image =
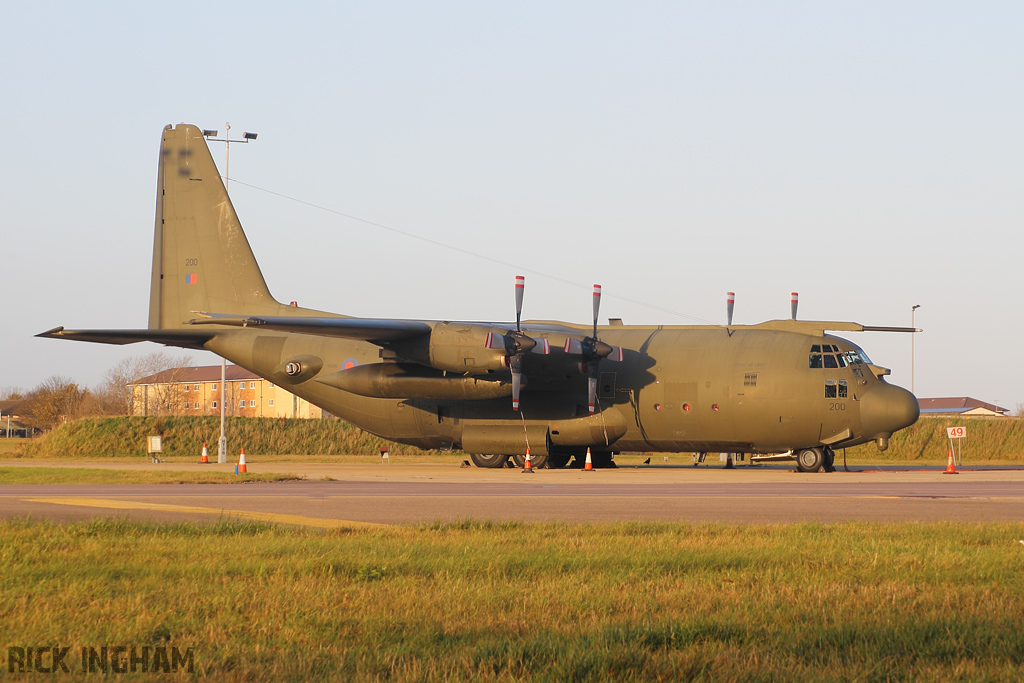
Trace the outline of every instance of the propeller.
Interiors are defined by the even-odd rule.
[[[597,330],[601,296],[601,287],[598,283],[593,286],[593,335],[580,340],[571,337],[567,338],[564,347],[566,353],[582,356],[581,369],[588,375],[588,407],[591,414],[595,412],[597,393],[598,367],[601,360],[621,361],[624,357],[624,352],[620,347],[612,346],[600,341],[597,335]]]
[[[797,313],[799,296],[797,292],[791,292],[791,319],[796,320],[797,318]]]
[[[730,326],[732,325],[735,301],[735,292],[727,292],[727,325]]]
[[[536,340],[522,333],[521,326],[521,319],[525,282],[524,276],[515,276],[516,330],[508,330],[505,334],[493,333],[488,333],[485,343],[486,348],[505,351],[505,363],[510,369],[512,376],[512,406],[514,411],[519,411],[520,393],[522,382],[522,359],[523,355],[530,352],[545,355],[549,353],[550,347],[547,339]]]

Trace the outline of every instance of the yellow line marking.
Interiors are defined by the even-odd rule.
[[[324,528],[377,528],[390,526],[385,524],[348,520],[312,517],[288,514],[241,510],[234,510],[142,502],[126,500],[113,500],[79,497],[40,497],[22,499],[28,502],[35,502],[62,505],[116,509],[132,509],[187,513],[216,514],[267,522]]]

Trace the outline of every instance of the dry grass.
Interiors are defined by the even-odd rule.
[[[13,521],[0,526],[0,564],[6,579],[0,590],[0,632],[5,643],[83,645],[168,643],[194,648],[198,675],[214,680],[565,681],[1019,680],[1024,672],[1024,635],[1019,627],[1023,606],[1024,524],[866,524],[770,526],[703,524],[635,524],[591,525],[462,523],[337,533],[233,523],[158,525],[111,521],[65,525]]]
[[[168,470],[156,471],[143,471],[57,467],[0,467],[0,485],[21,484],[49,485],[56,484],[191,484],[261,482],[297,480],[303,478],[296,475],[287,474],[247,473],[236,475],[232,473],[214,472],[193,472]]]

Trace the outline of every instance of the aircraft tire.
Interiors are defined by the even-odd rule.
[[[470,454],[470,458],[477,467],[484,468],[502,468],[508,459],[508,455],[496,454]]]
[[[533,469],[537,469],[545,467],[547,464],[548,456],[542,455],[531,455],[531,464]],[[517,467],[521,469],[525,466],[525,454],[516,454],[511,457]]]
[[[797,467],[802,472],[817,472],[823,467],[825,460],[825,455],[821,448],[802,449],[798,454],[797,459]]]
[[[835,472],[834,462],[835,456],[834,450],[830,447],[826,446],[824,449],[825,461],[823,465],[825,472]]]
[[[566,467],[572,457],[571,455],[559,455],[549,454],[547,461],[548,468],[555,468],[560,469]]]

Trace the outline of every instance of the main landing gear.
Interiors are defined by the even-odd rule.
[[[804,472],[834,472],[834,451],[828,446],[824,446],[800,450],[797,455],[797,466],[799,471]]]

